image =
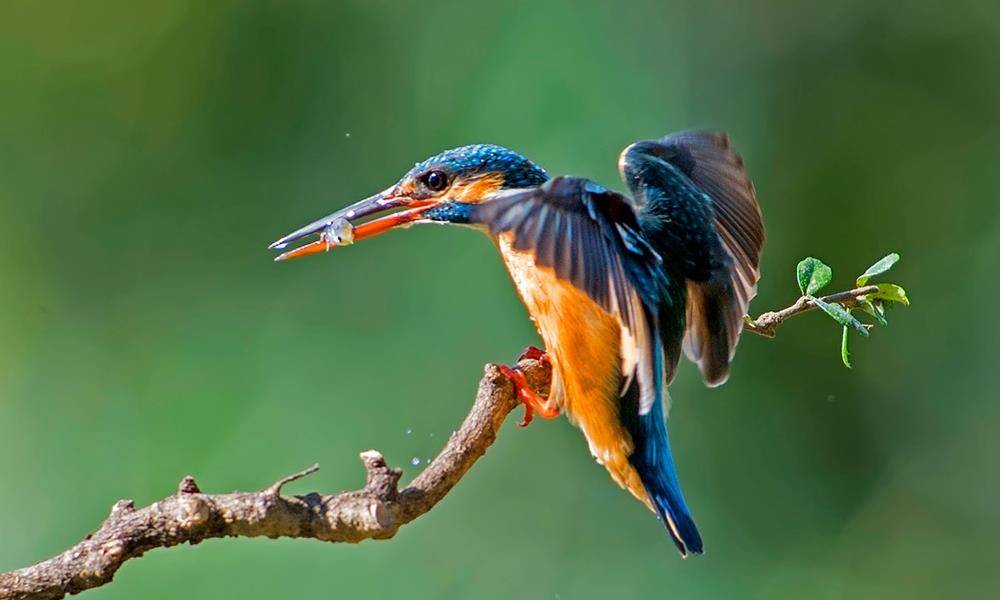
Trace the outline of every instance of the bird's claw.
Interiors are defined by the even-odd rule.
[[[533,345],[529,345],[521,352],[517,359],[518,362],[528,359],[537,360],[551,366],[551,361],[547,352]]]
[[[535,413],[545,419],[553,419],[559,415],[559,408],[550,405],[548,401],[535,392],[528,383],[524,375],[518,368],[501,365],[500,370],[512,383],[518,396],[519,401],[524,404],[525,410],[523,419],[518,423],[518,427],[525,427],[533,421]],[[537,360],[548,360],[542,352],[544,358],[538,356]],[[520,358],[536,358],[527,355]]]
[[[518,421],[517,424],[518,427],[523,428],[527,427],[533,420],[534,416],[534,412],[530,405],[524,404],[525,411],[522,420]]]

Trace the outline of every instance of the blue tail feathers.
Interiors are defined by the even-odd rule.
[[[657,513],[682,555],[703,553],[703,542],[684,499],[677,476],[668,437],[663,410],[664,383],[660,377],[655,377],[658,390],[653,404],[645,414],[639,414],[639,392],[637,383],[633,381],[623,398],[622,419],[632,438],[634,449],[629,461],[638,474]],[[658,347],[655,353],[658,369],[662,359],[662,352]]]
[[[636,416],[635,427],[631,432],[635,449],[629,460],[636,470],[659,517],[670,534],[682,555],[689,553],[699,554],[703,553],[703,543],[683,496],[673,460],[660,402],[658,399],[647,414]]]

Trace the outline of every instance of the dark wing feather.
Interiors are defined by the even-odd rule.
[[[661,138],[660,143],[674,152],[682,166],[681,170],[697,186],[706,192],[712,200],[716,228],[727,251],[734,259],[735,272],[739,279],[737,290],[746,303],[756,294],[756,283],[759,278],[759,260],[765,237],[760,206],[757,201],[755,187],[746,172],[742,158],[732,150],[728,136],[719,132],[681,132]]]
[[[731,150],[727,136],[717,133],[685,132],[668,136],[657,141],[637,142],[624,151],[619,162],[623,178],[641,204],[639,219],[644,233],[664,259],[668,270],[676,271],[688,281],[688,290],[684,349],[689,358],[699,364],[706,382],[715,386],[725,381],[749,302],[756,293],[759,259],[764,239],[764,231],[753,185],[746,175],[741,158]]]

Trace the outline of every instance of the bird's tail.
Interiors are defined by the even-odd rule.
[[[702,540],[685,501],[677,476],[668,437],[660,394],[658,394],[653,406],[644,414],[629,409],[623,410],[623,423],[631,434],[634,449],[629,461],[638,474],[647,494],[651,505],[672,537],[682,556],[692,553],[700,555],[703,551]],[[626,407],[631,394],[638,398],[638,391],[634,383],[626,393]]]

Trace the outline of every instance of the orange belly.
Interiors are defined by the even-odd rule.
[[[554,368],[551,396],[572,422],[583,431],[595,459],[607,469],[615,481],[649,506],[648,498],[636,472],[627,460],[633,449],[631,437],[619,419],[619,396],[623,380],[620,351],[621,326],[617,319],[605,311],[585,294],[570,283],[557,278],[551,269],[537,267],[530,252],[517,251],[512,248],[509,236],[502,236],[498,241],[501,253],[518,291],[527,307],[544,342]]]

